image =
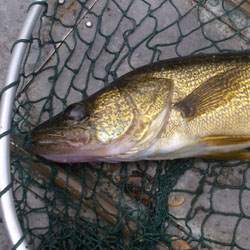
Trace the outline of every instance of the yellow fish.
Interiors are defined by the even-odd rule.
[[[199,55],[165,60],[144,66],[126,74],[85,100],[68,106],[63,112],[35,128],[32,132],[32,141],[35,153],[49,160],[60,162],[79,162],[94,161],[113,162],[147,160],[157,160],[193,157],[203,157],[233,160],[250,158],[250,53],[242,53]]]

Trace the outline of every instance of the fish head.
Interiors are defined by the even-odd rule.
[[[68,106],[64,111],[33,129],[31,136],[33,145],[34,153],[52,161],[66,163],[98,161],[109,162],[113,162],[137,160],[144,154],[161,130],[165,122],[168,113],[171,100],[172,92],[171,82],[163,79],[136,77],[136,79],[129,79],[123,78],[119,81],[99,91],[85,100]]]

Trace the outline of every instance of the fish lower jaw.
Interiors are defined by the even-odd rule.
[[[123,143],[119,143],[106,145],[101,145],[103,146],[97,144],[93,145],[87,145],[86,147],[76,146],[65,147],[65,145],[58,145],[54,148],[50,150],[44,146],[40,147],[38,146],[34,148],[33,153],[34,153],[50,161],[62,163],[66,163],[89,162],[118,162],[116,155],[119,155],[124,153],[132,146],[131,142],[124,140]]]
[[[106,160],[104,159],[99,157],[91,156],[76,155],[62,154],[40,154],[38,155],[45,159],[51,161],[61,163],[72,163],[89,162],[102,162]]]

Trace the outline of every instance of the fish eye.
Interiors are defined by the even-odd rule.
[[[64,114],[65,119],[70,120],[79,121],[83,119],[86,115],[87,114],[85,105],[81,103],[76,103],[71,105],[65,109]]]

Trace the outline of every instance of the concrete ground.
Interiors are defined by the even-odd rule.
[[[242,173],[244,172],[246,177],[250,175],[249,171],[245,172],[246,166],[242,165],[240,169],[229,168],[222,173],[218,181],[222,186],[232,185],[235,189],[219,188],[213,189],[213,198],[209,193],[214,187],[210,184],[214,181],[212,176],[203,188],[204,194],[193,204],[193,210],[197,207],[201,207],[206,209],[212,206],[218,213],[208,218],[204,230],[204,236],[213,240],[229,243],[233,233],[231,229],[235,226],[237,219],[232,216],[229,220],[219,214],[222,212],[239,214],[240,210],[238,202],[240,194],[243,198],[243,204],[241,204],[245,213],[249,214],[250,209],[248,190],[242,194]],[[15,40],[24,20],[28,6],[31,1],[23,0],[4,0],[0,9],[0,90],[3,85],[10,56],[10,49],[12,44]],[[195,164],[197,165],[196,171],[192,170],[187,171],[180,179],[174,188],[179,193],[183,190],[187,190],[191,192],[183,192],[186,201],[183,206],[176,208],[170,208],[170,212],[178,221],[181,226],[185,227],[185,222],[182,218],[189,213],[194,214],[194,211],[190,211],[190,208],[193,197],[191,193],[197,189],[202,178],[203,178],[199,171],[206,168],[202,162],[197,160]],[[185,36],[191,29],[199,24],[196,14],[195,8],[180,22],[180,26],[183,32],[184,38],[178,48],[178,54],[182,56],[189,54],[198,49],[203,49],[202,52],[217,52],[217,48],[210,43],[208,39],[205,39],[200,30],[189,36]],[[207,36],[213,39],[221,39],[224,37],[230,37],[234,32],[229,20],[218,20],[207,26],[205,31]],[[172,22],[178,18],[178,14],[171,5],[165,5],[155,14],[158,21],[159,29]],[[152,55],[150,51],[145,49],[145,45],[143,42],[135,51],[131,58],[131,64],[135,68],[148,63]],[[200,11],[200,17],[204,23],[214,15],[218,15],[222,13],[221,5],[219,0],[210,0]],[[250,244],[246,232],[249,232],[250,220],[245,219],[239,223],[237,231],[237,244],[243,249],[250,249]],[[177,40],[179,35],[177,26],[175,24],[171,29],[165,32],[159,33],[151,40],[150,45],[175,41]],[[109,10],[104,16],[105,20],[102,29],[103,34],[109,34],[121,14],[112,4]],[[221,49],[233,49],[237,50],[250,48],[250,45],[237,35],[219,44]],[[91,39],[96,26],[97,21],[93,15],[86,15],[81,23],[83,35],[87,39]],[[140,1],[135,1],[133,8],[129,11],[128,15],[138,23],[141,21],[147,10],[147,6]],[[140,36],[146,36],[148,31],[153,25],[152,20],[147,20],[129,39],[131,46],[139,42]],[[205,215],[201,209],[188,224],[194,234],[194,238],[201,235],[200,227]],[[35,98],[45,95],[50,85],[42,80],[44,79],[37,79],[37,88],[31,90],[30,95]],[[250,24],[250,18],[238,11],[231,17],[235,24],[242,28],[245,25]],[[173,2],[182,14],[187,12],[193,5],[195,1],[185,0],[177,0]],[[98,77],[104,77],[104,70],[102,66],[110,59],[108,55],[103,54],[96,63],[98,71],[95,72]],[[11,247],[4,230],[3,224],[0,222],[0,249],[10,249]],[[173,47],[159,47],[161,54],[160,59],[170,58],[177,55]],[[114,40],[110,42],[109,49],[114,51],[120,46],[119,42],[121,38],[122,30],[118,30]],[[67,73],[63,73],[60,78],[64,80],[57,91],[59,95],[63,96],[67,85],[67,81],[69,77]],[[104,42],[100,36],[96,38],[95,48],[89,53],[94,59],[97,49],[102,46]],[[125,62],[117,71],[118,76],[124,74],[132,68]],[[65,14],[62,8],[62,14],[65,22],[70,22],[72,15],[66,15],[66,9],[72,1],[65,1]],[[101,1],[88,1],[96,4],[94,5],[92,12],[99,13],[103,6]],[[88,94],[103,86],[92,78],[93,83],[88,90]],[[230,248],[220,247],[212,242],[209,247],[212,249],[226,250]],[[58,28],[57,35],[60,40],[65,36],[65,31]],[[70,95],[67,102],[70,103],[81,96]],[[147,2],[156,7],[161,1],[156,1],[148,0]],[[250,33],[248,29],[242,31],[243,35],[249,39]],[[77,56],[75,56],[73,61],[68,62],[73,68],[77,62]],[[94,26],[90,28],[86,28],[86,21],[91,21]],[[55,113],[62,109],[61,103],[55,106]],[[34,108],[34,121],[36,118],[35,112],[38,114],[39,106]],[[31,200],[34,204],[38,201],[31,196]],[[127,2],[120,0],[121,5],[125,6]],[[62,48],[60,51],[62,55],[67,52]],[[66,40],[70,44],[70,35]],[[75,9],[71,9],[69,13],[73,13]],[[46,60],[48,52],[42,60]],[[79,74],[84,75],[84,69]],[[240,249],[235,246],[234,250]],[[44,223],[39,221],[35,223]],[[87,48],[79,48],[84,50]]]

